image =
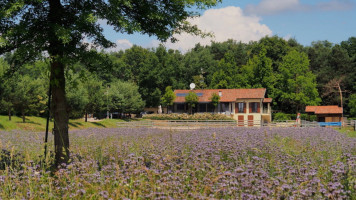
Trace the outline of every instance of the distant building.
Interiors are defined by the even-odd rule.
[[[305,112],[311,114],[315,114],[317,117],[317,121],[320,122],[340,122],[342,121],[342,117],[343,109],[340,107],[336,105],[330,105],[328,106],[306,106],[306,108]]]
[[[173,111],[175,113],[188,113],[188,107],[185,102],[185,98],[191,90],[196,93],[199,98],[198,105],[194,108],[193,113],[203,113],[207,112],[212,113],[219,113],[229,115],[242,124],[248,121],[253,122],[262,122],[266,123],[271,121],[271,108],[270,104],[273,100],[270,98],[265,98],[266,94],[266,88],[258,88],[256,89],[208,89],[186,90],[176,90],[174,91],[176,98],[174,102]],[[220,100],[219,104],[215,109],[210,100],[209,100],[214,93],[218,94],[220,96]]]

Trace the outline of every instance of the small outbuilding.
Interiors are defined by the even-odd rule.
[[[306,108],[305,112],[309,114],[315,114],[317,117],[317,121],[320,122],[341,122],[342,120],[343,109],[340,107],[336,105],[330,105],[326,106],[306,106]]]

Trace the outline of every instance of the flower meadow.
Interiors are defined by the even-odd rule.
[[[351,138],[332,129],[320,128],[229,128],[190,130],[169,130],[134,128],[118,128],[114,129],[89,129],[70,132],[72,157],[68,165],[63,164],[54,172],[49,171],[45,164],[40,162],[43,151],[43,134],[17,131],[9,132],[0,132],[0,144],[2,149],[0,171],[0,198],[5,199],[356,199],[356,138]],[[46,162],[52,162],[49,158]]]

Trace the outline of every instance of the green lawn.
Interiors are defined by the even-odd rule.
[[[356,130],[355,132],[354,127],[344,127],[340,129],[339,128],[335,129],[339,131],[339,132],[347,134],[349,137],[356,137]]]
[[[26,121],[24,124],[21,117],[13,116],[11,121],[8,120],[8,116],[1,116],[0,114],[0,130],[16,130],[37,131],[45,131],[46,124],[46,120],[45,118],[37,117],[26,117]],[[84,119],[75,119],[69,121],[69,128],[72,129],[81,129],[94,127],[99,128],[110,128],[117,127],[116,123],[124,120],[116,119],[105,119],[101,121],[91,122],[84,122]],[[52,121],[49,125],[50,131],[53,127],[53,123]]]

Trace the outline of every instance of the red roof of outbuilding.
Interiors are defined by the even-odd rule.
[[[316,114],[341,114],[343,113],[343,109],[340,107],[336,105],[331,105],[327,106],[306,106],[306,112],[314,112]]]
[[[192,90],[193,92],[197,93],[199,98],[199,102],[210,102],[209,98],[210,99],[213,93],[215,93],[219,95],[219,92],[221,92],[220,102],[235,102],[237,98],[238,99],[264,99],[265,94],[267,89],[263,88],[257,88],[255,89],[204,89]],[[183,95],[178,95],[181,94],[186,94],[190,92],[191,90],[175,90],[174,92],[176,96],[175,103],[184,102],[185,102],[185,96]]]

